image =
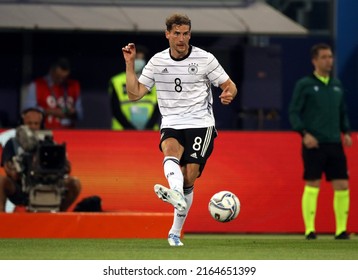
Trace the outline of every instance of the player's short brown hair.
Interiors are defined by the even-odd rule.
[[[190,18],[186,15],[176,13],[166,18],[166,25],[167,31],[171,31],[173,27],[173,25],[188,25],[189,27],[189,31],[191,28],[191,22]]]

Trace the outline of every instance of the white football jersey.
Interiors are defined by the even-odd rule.
[[[162,118],[161,128],[170,128],[179,129],[194,128],[214,126],[215,122],[212,105],[213,99],[211,88],[211,84],[217,87],[229,79],[228,73],[226,73],[213,54],[196,47],[192,46],[187,57],[177,60],[173,59],[170,55],[169,48],[154,55],[142,71],[139,81],[142,84],[149,90],[155,85],[157,92],[158,103]]]

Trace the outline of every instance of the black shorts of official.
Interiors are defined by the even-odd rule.
[[[341,143],[322,143],[324,144],[319,144],[319,148],[315,148],[309,149],[302,145],[302,155],[304,166],[304,172],[303,176],[304,180],[317,180],[321,179],[323,173],[325,174],[326,180],[329,181],[337,179],[349,179],[348,173],[346,157]]]
[[[11,179],[10,178],[11,182],[15,185],[15,192],[13,195],[9,196],[8,197],[8,198],[13,204],[21,206],[27,206],[29,201],[28,194],[22,191],[22,187],[20,182],[16,182]]]
[[[214,145],[214,140],[217,135],[216,127],[209,127],[205,128],[196,128],[184,129],[178,130],[170,128],[165,128],[161,130],[161,138],[159,147],[162,152],[161,143],[166,139],[171,138],[175,138],[180,144],[184,149],[183,155],[180,160],[180,165],[183,166],[189,163],[195,163],[200,165],[199,171],[200,173],[199,178],[204,168],[207,160],[212,153]]]

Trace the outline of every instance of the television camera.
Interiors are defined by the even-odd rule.
[[[52,131],[45,130],[33,131],[25,125],[21,125],[16,130],[16,139],[18,143],[20,152],[15,156],[13,160],[17,170],[21,175],[22,186],[23,190],[28,196],[28,203],[26,207],[29,212],[56,212],[60,211],[60,206],[65,194],[65,189],[64,180],[69,171],[69,166],[66,157],[66,143],[58,144],[54,142]]]

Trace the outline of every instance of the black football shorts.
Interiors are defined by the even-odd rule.
[[[346,157],[341,143],[320,143],[318,148],[307,149],[303,144],[302,149],[302,155],[304,166],[304,172],[303,176],[304,180],[316,180],[321,179],[323,173],[325,174],[326,180],[329,181],[337,179],[349,179],[348,173]]]
[[[215,127],[207,127],[205,128],[198,128],[182,129],[178,130],[170,128],[165,128],[161,130],[160,150],[161,148],[161,143],[166,139],[171,138],[175,138],[184,148],[184,152],[180,161],[180,165],[184,165],[190,163],[196,163],[200,165],[200,173],[202,172],[205,166],[207,160],[210,156],[213,150],[214,144],[214,139],[217,135]]]

